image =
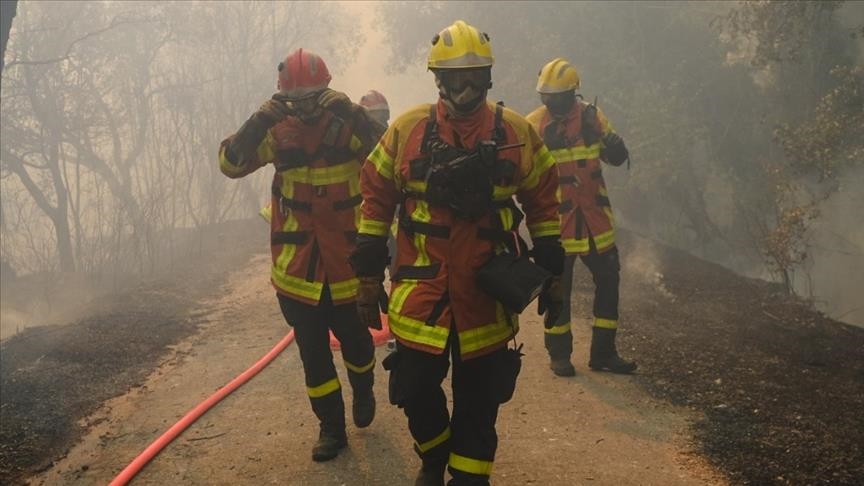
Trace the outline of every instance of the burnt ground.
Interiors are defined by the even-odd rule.
[[[861,484],[864,473],[864,330],[833,321],[812,310],[804,301],[783,295],[778,286],[737,276],[722,268],[626,233],[621,239],[623,265],[621,353],[640,362],[640,372],[633,378],[653,396],[697,411],[691,430],[695,449],[726,474],[731,484],[820,484],[843,485]],[[210,245],[170,277],[144,284],[130,291],[94,302],[88,317],[63,326],[32,328],[2,343],[0,359],[0,484],[18,483],[62,457],[84,431],[81,420],[106,400],[140,384],[171,346],[197,330],[196,316],[189,311],[196,299],[215,292],[228,269],[239,268],[260,246],[265,230],[257,220],[219,230],[218,244]],[[590,309],[591,286],[585,271],[578,271],[575,308]]]

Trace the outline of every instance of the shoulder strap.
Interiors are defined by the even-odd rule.
[[[506,131],[503,124],[503,110],[504,104],[502,100],[496,103],[494,127],[493,132],[493,140],[499,145],[504,145],[507,141]]]
[[[431,104],[422,142],[420,149],[421,153],[428,153],[431,149],[432,141],[439,141],[437,126],[437,108],[435,104]]]

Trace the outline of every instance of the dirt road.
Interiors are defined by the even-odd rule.
[[[625,485],[725,485],[723,478],[689,450],[687,428],[694,412],[653,400],[628,377],[589,372],[582,359],[577,360],[578,377],[570,379],[554,377],[547,368],[540,321],[534,314],[526,313],[520,336],[527,351],[515,399],[503,407],[499,419],[500,444],[492,480],[497,485]],[[380,408],[372,426],[361,431],[349,425],[349,448],[331,463],[312,463],[309,450],[317,435],[316,422],[307,401],[298,353],[292,345],[259,375],[211,410],[145,467],[132,484],[236,485],[241,484],[333,485],[410,485],[419,463],[412,450],[404,415],[386,402],[386,373],[378,366],[376,389]],[[88,435],[52,468],[33,478],[32,485],[108,484],[131,460],[181,416],[263,356],[287,332],[267,278],[268,256],[256,255],[247,267],[231,275],[218,300],[202,300],[194,314],[200,319],[199,332],[181,342],[143,385],[111,401],[87,420],[92,426]],[[577,330],[577,352],[584,352],[588,336],[586,325]],[[379,363],[387,350],[378,348]]]

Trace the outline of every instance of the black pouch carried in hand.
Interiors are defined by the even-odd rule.
[[[515,313],[521,313],[542,291],[546,282],[552,277],[551,273],[530,261],[527,257],[512,253],[504,253],[494,256],[477,271],[477,284],[485,292],[503,304],[508,311]]]
[[[516,346],[514,341],[514,347],[508,346],[493,376],[493,387],[496,398],[499,404],[505,403],[511,400],[515,390],[518,376],[521,370],[521,358],[524,354],[521,351],[523,344]]]

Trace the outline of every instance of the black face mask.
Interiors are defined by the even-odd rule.
[[[541,100],[552,115],[559,116],[563,116],[570,112],[574,105],[576,100],[575,91],[567,91],[567,92],[544,95],[541,95]]]
[[[465,115],[472,113],[486,100],[486,94],[492,85],[491,78],[491,71],[488,67],[479,69],[457,70],[439,70],[435,72],[436,82],[441,97],[452,111],[458,114]]]

